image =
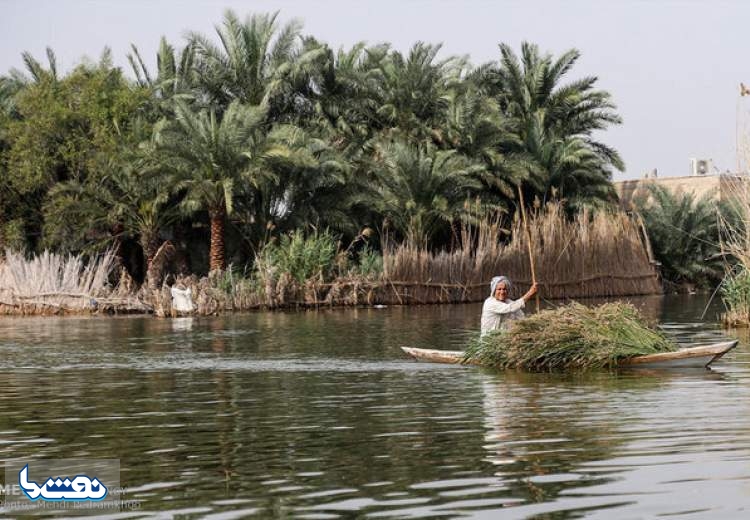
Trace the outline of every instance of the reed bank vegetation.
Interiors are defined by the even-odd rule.
[[[213,36],[190,32],[180,45],[161,40],[153,69],[134,45],[128,57],[131,71],[115,67],[109,50],[61,75],[52,49],[43,61],[24,53],[25,71],[12,70],[0,79],[0,244],[7,253],[0,269],[0,305],[4,312],[55,312],[59,310],[148,309],[163,315],[171,314],[169,287],[191,288],[199,312],[293,305],[475,301],[486,297],[486,282],[500,271],[519,281],[518,290],[531,281],[527,250],[531,239],[541,284],[547,297],[651,294],[661,290],[640,223],[617,211],[611,173],[625,168],[618,152],[599,139],[607,128],[621,122],[609,93],[596,87],[597,77],[573,77],[578,50],[552,56],[527,42],[517,51],[500,43],[497,61],[473,66],[465,57],[440,57],[441,46],[417,42],[405,53],[385,44],[360,44],[336,50],[305,32],[297,21],[282,23],[277,13],[241,17],[228,10]],[[529,234],[520,232],[519,200],[528,201]]]
[[[731,185],[731,196],[729,206],[730,210],[728,218],[721,218],[720,225],[722,237],[721,244],[721,257],[727,259],[726,266],[726,273],[719,287],[726,310],[723,316],[723,320],[726,325],[734,327],[750,327],[750,183],[745,178]]]

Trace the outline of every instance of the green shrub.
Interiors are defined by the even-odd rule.
[[[302,230],[297,230],[287,235],[283,235],[277,243],[273,242],[267,245],[260,254],[257,264],[258,271],[267,272],[272,271],[277,278],[286,273],[292,277],[298,284],[304,284],[307,280],[315,278],[321,281],[331,278],[334,270],[336,253],[338,248],[336,239],[327,231],[320,232],[316,230],[306,237]]]
[[[383,258],[381,254],[367,247],[360,252],[357,265],[353,268],[353,274],[362,276],[366,278],[378,278],[383,272]]]
[[[251,281],[248,276],[247,267],[241,268],[230,263],[225,270],[212,274],[212,283],[215,288],[228,295],[235,294],[240,288],[244,289]]]
[[[22,219],[15,219],[5,223],[0,230],[0,246],[4,249],[9,249],[18,251],[22,251],[26,250],[27,246],[24,224]]]
[[[709,193],[700,198],[692,193],[673,193],[663,186],[654,184],[647,187],[650,198],[642,198],[635,201],[643,218],[656,260],[661,264],[662,277],[667,284],[679,285],[686,283],[692,283],[702,287],[708,287],[721,279],[723,272],[722,260],[720,255],[719,214],[729,219],[728,208],[715,202],[713,193]]]

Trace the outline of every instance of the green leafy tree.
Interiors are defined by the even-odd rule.
[[[196,50],[196,60],[194,66],[198,82],[207,97],[209,106],[220,109],[226,107],[233,100],[252,105],[264,104],[269,107],[269,115],[277,121],[296,110],[297,93],[291,86],[303,84],[307,88],[307,78],[314,74],[319,60],[325,57],[325,49],[317,45],[302,45],[301,24],[296,20],[280,26],[277,20],[278,12],[271,14],[255,14],[241,21],[233,11],[227,9],[221,26],[215,28],[221,44],[217,46],[207,37],[198,33],[190,33],[189,42]]]
[[[227,216],[233,213],[237,197],[241,194],[248,199],[243,203],[251,205],[259,212],[258,206],[274,203],[283,205],[283,201],[262,200],[262,195],[270,191],[269,187],[278,181],[277,171],[284,166],[296,163],[303,166],[314,159],[308,155],[294,153],[279,134],[292,131],[288,127],[270,131],[265,124],[268,109],[263,106],[249,106],[234,100],[220,118],[213,109],[196,112],[180,101],[176,106],[176,119],[159,126],[156,141],[156,149],[166,170],[177,175],[177,187],[184,191],[183,208],[189,212],[207,209],[210,222],[210,270],[222,270],[226,267],[225,248],[225,229]]]
[[[28,66],[33,79],[15,96],[14,103],[18,115],[7,125],[5,135],[7,142],[7,188],[17,195],[19,202],[24,208],[24,235],[38,239],[44,226],[42,209],[49,191],[56,183],[74,180],[84,182],[107,170],[107,165],[123,146],[135,146],[137,141],[133,130],[147,96],[144,90],[132,86],[112,64],[110,53],[106,49],[99,63],[80,66],[63,79],[57,77],[54,67],[47,71],[28,59]]]
[[[483,165],[475,163],[453,150],[442,151],[429,144],[413,145],[397,140],[378,144],[374,166],[378,183],[377,198],[373,201],[378,211],[395,231],[418,246],[427,247],[435,234],[461,217],[467,200],[473,197],[482,187],[479,177],[484,170]]]
[[[594,199],[613,200],[614,193],[610,182],[612,169],[624,170],[624,163],[615,150],[594,138],[593,133],[622,122],[608,92],[594,89],[597,78],[587,77],[562,85],[563,78],[572,68],[581,54],[576,50],[571,50],[556,59],[540,53],[536,45],[523,42],[520,59],[507,44],[500,44],[501,58],[498,69],[484,71],[485,84],[497,97],[506,115],[514,119],[521,146],[516,152],[526,155],[525,159],[530,166],[529,182],[544,199],[556,193],[577,203]]]
[[[20,91],[28,85],[28,80],[17,72],[11,71],[10,75],[0,77],[0,113],[9,118],[19,118],[16,101],[16,97]],[[3,125],[7,125],[7,120],[5,120]]]
[[[637,199],[636,204],[643,218],[656,260],[661,263],[662,276],[667,283],[676,285],[689,283],[705,286],[722,278],[723,272],[722,260],[719,254],[719,208],[713,199],[712,192],[697,199],[693,193],[672,193],[665,187],[652,183],[648,189],[648,196]]]

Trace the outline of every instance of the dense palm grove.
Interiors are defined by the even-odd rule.
[[[461,57],[438,58],[440,46],[417,42],[406,54],[386,46],[360,44],[336,51],[305,33],[297,22],[282,24],[276,14],[251,15],[244,20],[228,11],[213,37],[191,32],[180,47],[161,40],[155,70],[149,70],[136,46],[129,56],[132,71],[115,68],[106,49],[97,63],[83,64],[61,77],[52,50],[43,61],[24,54],[25,71],[12,71],[0,80],[0,243],[13,249],[90,252],[114,246],[136,277],[142,277],[161,244],[169,238],[186,270],[201,272],[250,263],[266,243],[295,230],[331,230],[345,247],[366,227],[395,241],[410,240],[426,249],[450,248],[458,227],[481,215],[513,212],[521,189],[528,203],[561,198],[569,209],[605,205],[614,201],[611,173],[624,167],[616,151],[596,139],[595,133],[621,121],[609,94],[595,87],[596,77],[567,79],[580,54],[574,49],[556,58],[543,53],[534,44],[523,44],[519,54],[501,43],[497,62],[474,67]]]

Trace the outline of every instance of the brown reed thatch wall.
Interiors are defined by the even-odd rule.
[[[662,292],[657,271],[648,256],[643,236],[637,223],[625,213],[600,211],[593,215],[584,211],[571,221],[565,217],[561,204],[549,204],[544,210],[530,216],[529,227],[538,283],[544,298],[575,298],[656,294]],[[512,231],[513,240],[505,246],[498,242],[499,224],[483,225],[475,237],[464,234],[464,243],[473,242],[477,245],[475,252],[468,247],[452,252],[433,254],[404,244],[384,255],[385,290],[396,293],[404,302],[417,301],[422,302],[443,301],[450,295],[450,301],[479,301],[489,296],[489,282],[494,275],[507,275],[515,284],[511,297],[517,297],[527,290],[532,280],[529,258],[527,236],[520,221],[516,219]]]
[[[230,293],[218,291],[208,279],[182,278],[177,284],[193,289],[198,315],[231,310],[302,306],[380,304],[419,304],[477,302],[489,297],[489,282],[494,275],[503,274],[515,282],[511,295],[518,298],[531,284],[527,239],[521,223],[516,221],[512,227],[513,240],[505,245],[500,242],[504,232],[497,220],[472,228],[463,228],[461,235],[461,247],[451,252],[432,253],[409,243],[386,249],[383,259],[384,273],[378,279],[342,278],[327,283],[309,279],[302,287],[286,275],[276,280],[268,279],[262,291],[248,289],[241,284],[234,285]],[[662,291],[656,270],[649,258],[639,224],[623,213],[581,213],[572,221],[566,218],[560,205],[554,204],[531,216],[529,226],[541,295],[547,299],[658,294]],[[163,289],[148,300],[158,315],[172,315],[168,290]]]

